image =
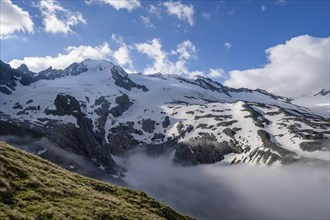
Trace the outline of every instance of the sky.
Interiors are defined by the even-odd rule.
[[[74,62],[80,62],[87,58],[109,60],[121,66],[129,73],[140,72],[147,74],[160,72],[164,74],[178,74],[189,77],[200,75],[211,78],[231,87],[261,88],[276,94],[291,97],[314,94],[324,88],[329,90],[329,34],[330,6],[328,0],[292,1],[287,0],[241,1],[190,1],[92,0],[42,0],[38,1],[22,0],[0,0],[1,21],[0,28],[0,59],[15,68],[24,63],[33,71],[38,72],[51,66],[57,69],[62,69]]]

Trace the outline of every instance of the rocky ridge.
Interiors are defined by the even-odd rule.
[[[306,108],[292,104],[290,99],[274,95],[263,90],[233,89],[207,78],[187,79],[179,76],[157,74],[149,76],[138,74],[127,74],[122,68],[106,61],[87,60],[81,63],[76,63],[63,70],[48,69],[39,73],[31,73],[25,65],[13,70],[8,64],[1,63],[0,105],[0,136],[9,135],[30,136],[35,139],[46,138],[60,149],[64,149],[88,159],[101,170],[116,176],[121,176],[125,169],[116,163],[117,157],[122,157],[131,149],[142,148],[152,154],[168,154],[173,156],[173,162],[185,165],[194,165],[221,162],[228,164],[245,163],[270,164],[287,164],[302,161],[310,163],[328,163],[330,130],[329,119],[316,114]],[[68,163],[65,168],[75,170]],[[47,155],[42,152],[40,156]]]

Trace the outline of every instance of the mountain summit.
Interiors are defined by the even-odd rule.
[[[314,113],[307,108],[293,104],[290,99],[274,95],[259,89],[253,90],[244,88],[232,89],[205,77],[189,79],[174,75],[167,76],[160,74],[151,75],[135,74],[127,74],[122,68],[107,61],[86,60],[81,63],[74,63],[63,70],[48,69],[37,74],[22,72],[18,69],[13,69],[7,64],[1,63],[0,108],[0,135],[18,135],[28,137],[34,140],[46,139],[55,147],[80,156],[92,163],[100,170],[111,174],[115,177],[120,177],[126,169],[118,161],[131,149],[143,149],[152,154],[173,154],[173,162],[184,165],[191,165],[213,163],[221,161],[227,164],[245,163],[260,164],[288,164],[296,162],[321,163],[329,163],[329,120]],[[39,146],[29,151],[37,152],[43,157],[60,164],[64,167],[78,172],[80,163],[72,158],[59,160],[65,154],[55,155],[48,146]]]

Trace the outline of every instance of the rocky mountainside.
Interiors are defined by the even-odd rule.
[[[169,154],[175,163],[190,165],[213,163],[221,161],[226,164],[246,163],[261,164],[288,164],[296,162],[321,163],[329,163],[329,152],[330,124],[329,118],[316,114],[307,108],[293,104],[291,99],[273,95],[263,90],[239,89],[230,88],[204,77],[189,79],[174,75],[161,75],[127,74],[122,68],[107,61],[87,60],[81,63],[75,63],[63,70],[48,69],[39,73],[32,73],[25,65],[15,69],[1,62],[0,83],[0,136],[18,136],[36,140],[45,139],[58,148],[82,157],[95,165],[100,170],[119,177],[126,169],[120,164],[121,158],[132,149],[143,149],[150,154]],[[54,155],[48,145],[39,145],[30,151],[55,162],[62,161],[63,154]],[[64,167],[76,171],[81,165],[72,158],[60,164]]]
[[[329,88],[328,90],[324,89],[321,90],[321,91],[313,95],[316,96],[325,96],[329,94],[330,92]]]
[[[0,141],[0,219],[153,219],[191,219],[174,211],[168,207],[159,203],[142,192],[104,183],[69,172],[47,161],[35,156],[12,147]]]

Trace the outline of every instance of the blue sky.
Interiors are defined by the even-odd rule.
[[[83,54],[83,58],[101,58],[108,59],[120,64],[128,71],[134,71],[150,73],[157,72],[209,76],[221,82],[230,82],[232,72],[238,70],[242,72],[250,69],[263,68],[272,62],[265,50],[284,44],[288,49],[290,40],[299,37],[308,44],[318,44],[318,39],[326,39],[326,47],[329,43],[329,1],[282,1],[146,1],[133,0],[127,1],[94,0],[78,1],[45,0],[41,1],[13,0],[1,0],[1,60],[16,66],[24,62],[34,70],[44,69],[48,63],[56,68],[62,68],[64,64],[59,59],[54,61],[58,56],[63,55],[63,60],[71,51]],[[65,60],[76,61],[77,57],[69,55]],[[102,55],[95,55],[93,50],[99,50],[103,49]],[[63,22],[57,27],[56,22]],[[46,64],[40,66],[41,60]],[[9,14],[10,9],[15,12]],[[308,40],[307,36],[313,38]],[[47,18],[49,23],[47,27]]]

